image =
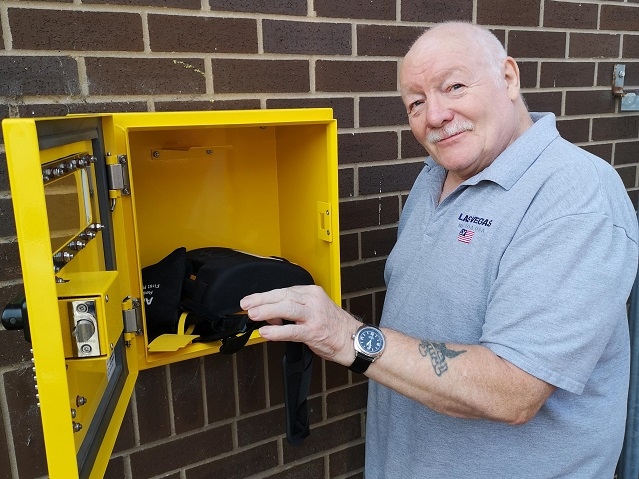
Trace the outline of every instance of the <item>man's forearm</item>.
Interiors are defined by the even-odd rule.
[[[416,339],[388,329],[384,329],[387,344],[384,355],[367,370],[368,377],[439,412],[457,417],[490,419],[515,424],[525,423],[534,416],[555,388],[547,383],[532,376],[496,355],[486,347],[479,345],[464,345]]]

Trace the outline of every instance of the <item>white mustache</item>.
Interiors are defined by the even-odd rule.
[[[465,131],[470,131],[474,130],[474,124],[468,120],[462,120],[462,121],[447,124],[443,127],[437,130],[432,132],[427,135],[427,141],[430,143],[436,143],[450,137]]]

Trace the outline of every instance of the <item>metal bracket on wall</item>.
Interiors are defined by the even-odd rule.
[[[634,92],[624,92],[624,84],[626,72],[626,68],[625,64],[615,64],[613,76],[613,95],[621,97],[620,111],[639,111],[639,95]]]

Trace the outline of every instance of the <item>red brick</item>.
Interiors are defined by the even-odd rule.
[[[278,458],[277,443],[274,441],[222,458],[191,468],[187,469],[186,475],[187,479],[209,479],[213,478],[236,479],[243,479],[275,467],[278,465]]]
[[[592,140],[595,141],[621,139],[636,139],[639,135],[639,115],[629,115],[606,118],[594,118],[592,129]]]
[[[2,271],[2,276],[3,280],[9,280],[20,279],[22,273],[17,242],[11,242],[7,243],[0,243],[0,271]]]
[[[377,96],[375,97],[361,97],[359,103],[359,124],[361,127],[376,126],[404,126],[408,124],[408,120],[406,110],[400,96],[386,97]]]
[[[597,29],[598,6],[595,4],[577,3],[558,1],[544,2],[544,27],[549,27],[571,29],[579,28],[584,29]]]
[[[79,11],[12,8],[8,10],[14,49],[45,50],[106,51],[143,51],[142,21],[139,14],[107,12],[87,12]],[[117,35],[113,30],[113,25],[117,25]]]
[[[377,326],[380,324],[383,307],[386,291],[382,290],[375,293],[374,297],[375,299],[375,305],[376,317],[374,322]]]
[[[15,236],[16,232],[15,227],[14,216],[12,203],[10,198],[0,198],[0,217],[3,221],[0,221],[0,237]]]
[[[344,168],[339,170],[338,181],[339,197],[341,198],[354,197],[354,168]]]
[[[46,103],[31,104],[27,103],[18,106],[19,116],[23,118],[36,117],[64,116],[70,114],[112,113],[115,112],[142,112],[147,111],[147,107],[146,102],[113,102],[89,103],[85,101],[79,103],[65,102],[52,104]]]
[[[9,189],[8,174],[6,159],[6,155],[4,152],[0,152],[0,191],[4,191]],[[0,142],[2,142],[2,138],[0,136]],[[0,130],[1,132],[1,127]]]
[[[236,355],[237,363],[237,383],[239,399],[240,414],[258,411],[266,407],[266,394],[265,371],[263,357],[263,346],[260,344],[242,348]]]
[[[352,229],[366,228],[376,226],[395,224],[399,218],[399,206],[397,197],[393,196],[383,196],[385,197],[344,202],[340,203],[340,229],[345,232]]]
[[[351,31],[351,25],[343,23],[298,22],[275,20],[264,20],[262,24],[264,49],[265,53],[301,54],[312,55],[316,54],[331,55],[348,55],[352,54]]]
[[[411,189],[414,182],[423,167],[423,161],[418,162],[379,166],[363,167],[359,167],[359,191],[360,195],[366,195],[387,193],[392,192],[407,191]]]
[[[77,65],[76,61],[68,57],[63,56],[51,57],[35,57],[5,56],[0,58],[0,70],[4,79],[0,83],[0,96],[13,98],[30,95],[59,95],[72,96],[80,94]]]
[[[392,56],[403,57],[418,37],[423,33],[425,29],[420,27],[373,25],[357,25],[357,52],[358,56]]]
[[[639,32],[639,10],[636,6],[614,5],[602,5],[601,8],[599,29],[604,30],[617,30],[627,32]]]
[[[639,58],[639,35],[632,35],[624,34],[623,39],[623,49],[622,58]]]
[[[428,154],[425,149],[416,139],[413,134],[411,130],[405,130],[401,132],[401,158],[405,159],[412,158],[419,158],[424,159]]]
[[[226,425],[191,434],[181,436],[173,440],[136,451],[130,455],[132,477],[149,477],[157,475],[198,462],[203,461],[224,453],[231,451],[233,446],[231,425]]]
[[[563,120],[559,119],[557,122],[557,128],[562,137],[573,143],[585,143],[590,141],[589,134],[589,125],[590,121],[587,119]]]
[[[517,59],[522,58],[564,58],[566,45],[566,33],[562,32],[534,31],[511,31],[508,36],[508,54]],[[518,4],[512,2],[512,5],[517,6]]]
[[[337,120],[338,128],[352,128],[354,125],[354,102],[353,98],[316,98],[297,98],[290,97],[278,99],[267,99],[266,104],[267,108],[271,109],[286,108],[333,108],[333,117]]]
[[[360,410],[366,410],[368,386],[367,383],[362,383],[358,385],[328,393],[326,397],[327,418],[332,418]]]
[[[181,361],[170,365],[171,377],[171,389],[175,430],[177,434],[198,429],[205,425],[204,416],[204,402],[201,375],[201,365],[199,359],[193,359],[186,361]]]
[[[566,92],[565,110],[566,115],[589,115],[607,113],[615,113],[616,100],[609,90],[590,90],[588,91],[570,91]]]
[[[176,52],[257,53],[257,21],[253,19],[221,18],[171,15],[149,15],[148,20],[150,42],[151,50],[155,52]]]
[[[321,457],[298,465],[285,466],[281,472],[269,474],[269,479],[322,479],[325,477],[324,466],[324,461]]]
[[[132,404],[130,401],[121,424],[113,451],[114,453],[126,450],[135,447],[135,427],[132,409]]]
[[[309,64],[307,60],[246,60],[218,59],[212,61],[214,89],[215,93],[281,93],[310,92]]]
[[[319,60],[316,64],[316,91],[335,92],[361,92],[384,91],[397,91],[397,63],[386,61],[337,61]]]
[[[31,370],[31,365],[27,368],[15,370],[4,373],[3,377],[12,433],[12,438],[15,450],[15,457],[18,469],[19,477],[39,477],[45,475],[47,470],[40,411],[37,406],[35,384]]]
[[[314,5],[315,11],[318,17],[331,17],[357,19],[396,20],[395,4],[395,0],[356,0],[337,2],[333,0],[315,0]]]
[[[104,4],[134,6],[168,7],[174,8],[193,9],[201,9],[201,0],[83,0],[83,4]]]
[[[1,120],[9,117],[9,108],[7,104],[0,104],[0,123]],[[3,188],[3,182],[2,184],[3,179],[2,177],[3,173],[2,168],[4,168],[4,153],[0,153],[0,190],[4,189]],[[2,129],[0,124],[0,145],[4,142]]]
[[[236,405],[235,382],[233,367],[233,359],[230,355],[220,354],[213,354],[204,357],[206,395],[209,424],[235,417],[236,412]]]
[[[361,232],[361,239],[362,257],[366,259],[387,256],[391,251],[397,240],[397,229],[393,227],[394,228],[387,228]],[[369,319],[372,321],[372,317]]]
[[[633,163],[637,163],[639,156],[639,141],[631,141],[629,142],[620,142],[616,143],[615,147],[614,164],[617,165],[628,164]]]
[[[353,297],[348,299],[348,311],[362,322],[367,323],[371,323],[373,320],[373,299],[371,294],[366,294]]]
[[[447,21],[472,21],[473,4],[473,0],[456,0],[453,2],[446,0],[430,0],[426,3],[422,0],[402,0],[401,5],[401,20],[415,22],[430,22],[437,23]]]
[[[397,134],[393,132],[375,132],[371,133],[347,133],[338,135],[338,155],[340,164],[381,161],[393,159],[397,159]]]
[[[605,143],[601,144],[590,144],[581,146],[581,148],[601,158],[609,163],[613,162],[612,161],[612,143]]]
[[[283,449],[284,463],[287,464],[302,458],[313,455],[321,451],[324,451],[362,438],[361,416],[356,414],[312,429],[309,437],[305,439],[303,447],[296,447],[286,443],[283,444]]]
[[[167,385],[166,371],[164,367],[158,367],[142,371],[138,375],[135,389],[139,429],[140,444],[145,444],[171,435],[171,431],[169,411],[169,399]]]
[[[543,88],[573,87],[588,87],[593,85],[594,81],[595,63],[587,62],[564,63],[546,62],[541,63],[540,86]]]
[[[326,382],[326,389],[328,390],[344,386],[348,383],[349,373],[348,369],[341,365],[331,361],[324,361],[325,366]]]
[[[286,429],[285,422],[285,413],[283,404],[281,407],[264,412],[257,415],[253,415],[247,418],[238,420],[237,427],[238,443],[239,447],[244,447],[248,445],[266,440],[270,438],[275,438],[284,434]],[[281,368],[281,356],[279,362]]]
[[[353,233],[349,234],[340,234],[340,258],[342,263],[353,261],[360,259],[359,250],[359,233]]]
[[[260,109],[260,103],[259,99],[235,100],[218,100],[214,99],[210,101],[154,101],[155,111],[159,112],[182,111],[199,111],[222,110],[239,110]]]
[[[523,95],[530,111],[541,112],[552,112],[557,115],[561,115],[562,93],[560,92],[524,92]]]
[[[477,23],[481,25],[488,25],[493,24],[502,25],[525,26],[539,26],[539,6],[540,2],[537,0],[522,0],[515,2],[508,0],[477,0]]]
[[[537,75],[538,71],[539,63],[534,61],[530,62],[525,61],[521,62],[517,62],[520,72],[520,84],[521,88],[533,88],[537,87]]]
[[[569,43],[569,58],[591,58],[618,57],[620,49],[620,45],[621,35],[616,35],[581,33],[571,33]]]
[[[362,443],[330,454],[329,457],[330,471],[329,476],[334,477],[343,476],[350,472],[364,467],[365,445]]]
[[[117,457],[111,458],[107,466],[104,476],[104,478],[109,479],[126,479],[125,467],[124,462],[124,457]]]
[[[304,16],[307,14],[307,0],[271,0],[267,1],[259,0],[209,0],[209,4],[212,11],[231,11],[238,12],[261,13]]]
[[[636,179],[637,169],[636,165],[631,165],[633,166],[617,167],[616,170],[623,182],[626,188],[632,188],[636,186]]]
[[[115,95],[138,94],[142,95],[179,93],[184,94],[196,94],[205,92],[204,62],[199,59],[187,59],[175,60],[167,58],[99,58],[88,57],[86,61],[86,69],[89,82],[89,90],[91,95]]]
[[[0,367],[4,367],[15,366],[26,361],[30,361],[32,357],[31,348],[31,343],[26,341],[23,332],[18,330],[8,331],[0,331],[0,347],[3,352],[0,356]],[[0,288],[0,309],[4,309],[6,305],[13,301],[24,293],[23,285],[19,284],[14,286],[7,286]]]
[[[611,88],[613,81],[614,66],[621,62],[617,61],[615,62],[599,62],[596,86],[601,86]],[[639,62],[633,62],[625,60],[623,63],[626,65],[626,71],[624,82],[625,86],[635,85],[639,85]]]

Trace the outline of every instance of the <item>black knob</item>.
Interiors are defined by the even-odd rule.
[[[22,292],[22,294],[6,305],[2,312],[1,321],[5,329],[10,330],[23,330],[25,338],[28,342],[31,342],[31,338],[30,333],[25,295]]]

